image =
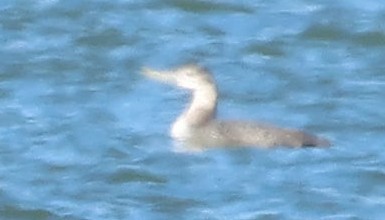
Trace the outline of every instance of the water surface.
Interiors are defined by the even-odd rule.
[[[5,219],[259,219],[382,219],[385,213],[385,155],[384,150],[385,104],[385,3],[379,0],[359,1],[241,1],[190,1],[180,0],[114,1],[7,0],[0,3],[0,214]],[[218,149],[192,154],[176,152],[167,130],[188,100],[187,94],[145,79],[139,73],[141,67],[170,68],[188,62],[200,63],[212,71],[220,89],[219,117],[261,120],[284,126],[304,129],[332,139],[333,147],[328,149],[302,149],[296,150],[281,148],[269,150],[247,149]]]

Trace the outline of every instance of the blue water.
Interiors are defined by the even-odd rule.
[[[127,0],[68,1],[52,0],[4,0],[0,5],[0,219],[77,219],[81,220],[116,219],[382,219],[385,214],[385,21],[385,3],[380,0],[343,0],[247,1]],[[284,126],[299,128],[327,137],[334,143],[329,149],[218,149],[195,153],[183,153],[175,151],[173,142],[168,135],[169,126],[187,103],[188,94],[148,80],[139,74],[140,67],[171,68],[188,62],[196,62],[212,70],[220,91],[219,117],[261,120]]]

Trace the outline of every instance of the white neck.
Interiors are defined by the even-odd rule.
[[[192,101],[188,107],[181,115],[177,120],[178,121],[182,120],[190,126],[197,127],[206,123],[210,121],[215,118],[217,102],[217,98],[218,94],[215,86],[207,84],[193,91]]]
[[[198,90],[194,91],[192,101],[187,110],[183,114],[186,118],[189,124],[195,126],[199,126],[204,124],[215,118],[216,114],[217,100],[217,92],[215,87],[210,85],[203,89]]]
[[[175,138],[180,139],[184,139],[194,134],[194,130],[200,127],[205,125],[210,122],[214,119],[216,115],[217,99],[217,90],[215,84],[208,82],[202,82],[201,84],[192,90],[192,98],[191,102],[181,115],[177,119],[173,124],[171,131],[171,135]]]

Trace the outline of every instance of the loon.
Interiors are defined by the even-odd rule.
[[[145,67],[142,70],[142,74],[149,78],[179,87],[188,90],[192,93],[192,101],[180,116],[176,120],[171,127],[170,133],[172,138],[179,142],[186,144],[190,147],[201,149],[211,147],[249,147],[268,148],[281,146],[297,148],[302,147],[323,147],[330,146],[330,142],[326,139],[299,130],[286,128],[282,128],[272,125],[257,122],[230,120],[216,120],[216,114],[218,95],[217,88],[213,78],[206,68],[193,64],[188,64],[171,70],[162,70],[160,71]]]

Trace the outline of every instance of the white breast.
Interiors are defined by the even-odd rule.
[[[191,130],[190,126],[186,123],[186,121],[182,119],[177,119],[173,124],[171,128],[171,136],[176,139],[183,140],[185,140],[191,137]]]

